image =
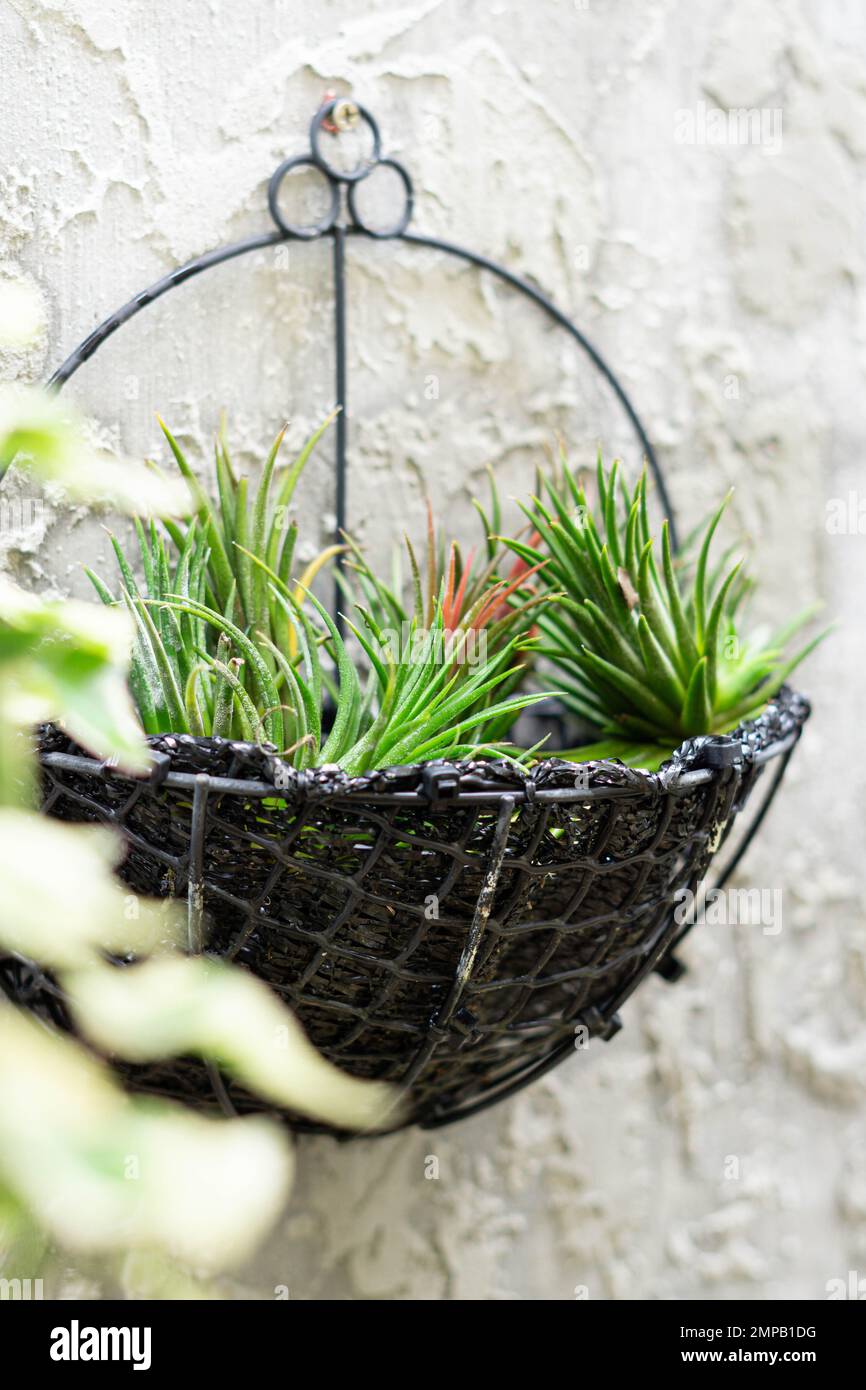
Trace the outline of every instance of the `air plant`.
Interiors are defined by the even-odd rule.
[[[400,551],[395,552],[390,584],[380,578],[352,537],[346,537],[348,556],[339,583],[353,601],[360,596],[367,611],[388,640],[405,642],[410,629],[417,632],[430,629],[434,614],[440,609],[446,640],[463,651],[470,662],[481,652],[493,656],[511,643],[524,653],[524,663],[511,674],[506,686],[479,698],[490,703],[524,684],[533,664],[536,610],[554,597],[547,587],[537,593],[529,581],[547,562],[543,560],[532,566],[510,553],[496,535],[501,523],[499,496],[490,473],[491,506],[488,513],[475,501],[484,529],[484,555],[472,547],[465,555],[457,541],[447,540],[441,527],[437,529],[431,505],[427,504],[426,550],[422,566],[409,537],[403,537],[411,581],[411,606],[405,603]],[[505,736],[514,716],[502,715],[495,726],[487,725],[487,736]]]
[[[272,744],[298,769],[334,763],[354,774],[378,767],[433,758],[507,752],[500,740],[521,709],[544,696],[512,693],[520,675],[526,641],[519,614],[507,605],[514,586],[492,583],[479,586],[456,629],[451,622],[470,589],[456,577],[456,554],[440,587],[410,618],[398,644],[372,611],[358,603],[358,622],[348,622],[369,667],[363,678],[348,652],[340,630],[309,588],[318,571],[343,548],[335,545],[322,552],[298,579],[291,578],[297,527],[283,525],[286,510],[306,460],[328,422],[313,435],[269,498],[282,434],[269,453],[254,502],[248,500],[246,480],[235,476],[222,438],[216,448],[218,503],[211,503],[170,432],[163,427],[179,468],[189,485],[194,511],[185,527],[168,522],[145,529],[136,522],[143,581],[140,585],[120,544],[111,538],[122,579],[118,597],[96,574],[87,571],[103,603],[126,606],[138,630],[130,684],[146,732],[235,737]],[[385,612],[387,592],[355,546],[351,549],[358,574]],[[495,638],[489,649],[472,643],[478,625],[488,626]]]
[[[604,741],[575,750],[575,758],[617,757],[630,764],[656,768],[687,736],[728,732],[759,713],[825,633],[820,633],[792,656],[785,656],[789,641],[816,611],[809,607],[774,636],[746,635],[742,627],[742,608],[752,586],[739,559],[732,564],[730,550],[711,567],[710,549],[731,494],[717,508],[694,547],[695,563],[678,562],[673,553],[668,520],[663,521],[659,545],[648,518],[646,468],[630,492],[615,461],[608,472],[598,456],[596,507],[591,507],[582,483],[563,458],[559,472],[545,474],[537,495],[522,507],[533,531],[529,541],[510,539],[504,543],[527,565],[536,568],[536,585],[558,593],[558,602],[540,605],[536,619],[543,636],[537,651],[553,668],[560,698],[580,717],[606,737]]]
[[[186,524],[167,519],[145,525],[135,518],[142,585],[116,537],[111,537],[121,579],[119,598],[92,570],[85,570],[103,602],[123,604],[133,616],[138,636],[129,681],[146,734],[171,731],[246,736],[266,727],[272,735],[277,729],[277,711],[255,705],[263,687],[257,673],[263,663],[272,679],[276,668],[270,656],[260,657],[261,640],[251,645],[246,635],[253,631],[277,645],[287,638],[283,611],[271,601],[270,586],[251,557],[261,557],[284,582],[292,573],[298,529],[287,517],[295,489],[314,448],[334,416],[329,416],[306,442],[294,462],[280,475],[276,465],[285,430],[279,433],[265,461],[257,491],[250,497],[247,477],[235,474],[222,431],[214,442],[218,503],[211,501],[169,429],[160,423],[190,496],[192,511]],[[327,547],[305,568],[298,581],[305,590],[340,547]],[[197,612],[203,609],[221,614],[231,632],[240,632],[246,643],[245,650]],[[188,604],[186,610],[165,604],[168,597]]]

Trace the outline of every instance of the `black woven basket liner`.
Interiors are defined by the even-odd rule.
[[[703,740],[691,740],[656,774],[639,773],[611,763],[586,764],[594,799],[542,801],[538,794],[574,790],[576,766],[553,757],[526,774],[505,763],[459,763],[461,792],[492,783],[501,794],[487,801],[393,804],[388,795],[422,790],[426,768],[397,768],[352,779],[333,769],[289,775],[289,785],[264,802],[212,785],[207,804],[202,864],[208,953],[238,961],[264,980],[290,1005],[324,1054],[355,1075],[403,1082],[412,1068],[412,1117],[424,1122],[478,1101],[514,1073],[557,1052],[594,1008],[603,1013],[639,979],[671,934],[673,895],[703,878],[723,828],[725,835],[758,773],[754,756],[799,731],[809,712],[806,701],[786,690],[758,720],[739,729],[743,761],[684,790],[683,778],[700,763]],[[45,810],[62,820],[107,822],[121,828],[129,846],[121,877],[137,893],[160,896],[187,892],[193,793],[126,779],[44,767]],[[150,739],[152,747],[171,756],[171,771],[274,783],[274,758],[257,746],[183,736]],[[517,794],[489,919],[457,1009],[441,1028],[436,1016],[449,997],[488,868],[502,797]],[[190,1058],[123,1070],[134,1087],[203,1104],[214,1103],[213,1070]],[[40,970],[15,960],[0,961],[0,985],[14,998],[59,1023],[67,1021],[62,998]],[[226,1077],[216,1089],[240,1112],[267,1108]],[[81,754],[62,733],[46,729],[41,751]]]

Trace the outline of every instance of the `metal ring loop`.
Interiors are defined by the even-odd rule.
[[[407,170],[397,161],[388,157],[379,159],[376,169],[391,168],[399,175],[404,187],[406,199],[402,215],[391,228],[377,229],[367,225],[357,210],[356,199],[357,181],[350,183],[347,192],[348,209],[354,226],[360,231],[374,238],[387,239],[402,235],[408,226],[412,216],[414,205],[414,191],[412,182]]]
[[[268,204],[272,217],[282,231],[290,236],[310,240],[322,236],[332,228],[336,221],[339,211],[339,187],[322,167],[310,155],[289,157],[280,164],[271,177],[268,188]],[[330,206],[328,211],[319,222],[309,227],[294,225],[285,219],[279,206],[278,196],[281,184],[288,173],[293,169],[300,167],[308,167],[325,176],[330,190]]]
[[[355,183],[365,178],[380,161],[381,153],[381,138],[377,122],[370,112],[358,103],[354,103],[361,118],[370,131],[373,142],[373,149],[371,155],[355,169],[347,172],[338,169],[329,164],[321,152],[320,143],[323,123],[342,102],[343,98],[336,98],[320,108],[314,117],[310,129],[310,142],[313,160],[330,179],[349,184]]]

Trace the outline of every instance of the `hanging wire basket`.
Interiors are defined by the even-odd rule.
[[[323,1054],[354,1075],[394,1082],[409,1096],[403,1123],[435,1127],[469,1115],[513,1093],[595,1039],[608,1040],[620,1029],[619,1007],[652,971],[673,982],[683,971],[673,951],[685,931],[673,909],[681,890],[698,891],[717,852],[726,851],[719,888],[735,870],[771,803],[810,710],[804,698],[785,688],[760,716],[731,735],[691,738],[653,775],[605,761],[574,764],[551,756],[525,772],[506,762],[433,762],[350,777],[333,767],[295,772],[269,746],[171,735],[151,738],[152,771],[137,779],[89,756],[54,728],[43,729],[40,744],[45,812],[66,821],[104,823],[120,830],[128,847],[120,877],[138,894],[187,897],[188,948],[247,966],[289,1004]],[[368,111],[351,103],[329,99],[312,118],[310,153],[281,163],[270,182],[269,199],[276,230],[201,257],[159,281],[101,324],[56,372],[51,384],[58,389],[110,334],[156,297],[212,265],[283,240],[333,239],[337,402],[346,403],[345,236],[389,239],[440,249],[490,271],[532,299],[576,340],[609,383],[634,428],[670,514],[664,479],[642,424],[614,373],[576,327],[534,287],[481,255],[407,231],[414,206],[411,179],[401,164],[382,156],[378,127]],[[211,1065],[183,1058],[121,1069],[132,1087],[234,1114],[269,1108]],[[70,1026],[64,997],[52,979],[32,962],[0,958],[0,985],[8,996],[56,1024]],[[286,174],[302,165],[319,170],[330,190],[330,213],[313,227],[293,226],[280,212],[279,191]],[[357,184],[382,165],[397,171],[406,196],[402,216],[391,228],[374,229],[359,216]],[[354,170],[337,170],[322,155],[323,134],[350,120],[367,127],[372,151]],[[346,529],[347,412],[336,418],[336,529]],[[731,830],[760,781],[744,832]],[[288,1117],[299,1128],[323,1128]],[[348,222],[340,215],[345,190]]]

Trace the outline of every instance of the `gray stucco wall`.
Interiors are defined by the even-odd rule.
[[[784,893],[782,931],[708,926],[688,943],[689,976],[674,989],[653,980],[627,1008],[624,1031],[609,1048],[599,1044],[514,1101],[455,1130],[355,1144],[301,1143],[297,1192],[283,1224],[251,1268],[222,1284],[227,1295],[268,1298],[283,1284],[293,1297],[483,1299],[826,1297],[827,1280],[866,1270],[866,936],[863,911],[864,767],[855,733],[865,655],[866,518],[832,534],[832,499],[864,503],[866,11],[843,0],[694,0],[381,3],[196,0],[172,7],[133,0],[6,0],[0,9],[0,272],[33,277],[45,297],[46,331],[38,353],[2,362],[4,374],[41,376],[108,311],[180,261],[267,226],[265,181],[281,157],[306,147],[307,122],[326,88],[350,91],[378,114],[387,150],[403,158],[417,181],[417,225],[502,259],[552,293],[622,371],[663,457],[682,516],[695,522],[730,482],[736,484],[735,519],[753,538],[762,612],[781,614],[819,595],[842,625],[800,677],[816,709],[786,786],[740,882]],[[507,494],[527,484],[533,459],[557,429],[587,458],[596,440],[640,463],[622,420],[571,347],[501,289],[426,252],[384,245],[351,247],[353,526],[376,551],[421,520],[425,484],[451,518],[495,466]],[[190,439],[207,439],[225,407],[238,453],[254,455],[287,416],[296,440],[332,401],[326,248],[263,252],[177,291],[120,334],[75,379],[74,396],[125,452],[157,451],[156,408]],[[80,560],[109,559],[98,520],[48,507],[38,519],[0,536],[1,561],[31,586],[84,593]],[[763,112],[757,140],[712,143],[716,110]],[[324,463],[304,492],[311,551],[333,508]],[[439,1179],[424,1177],[427,1155],[439,1158]]]

